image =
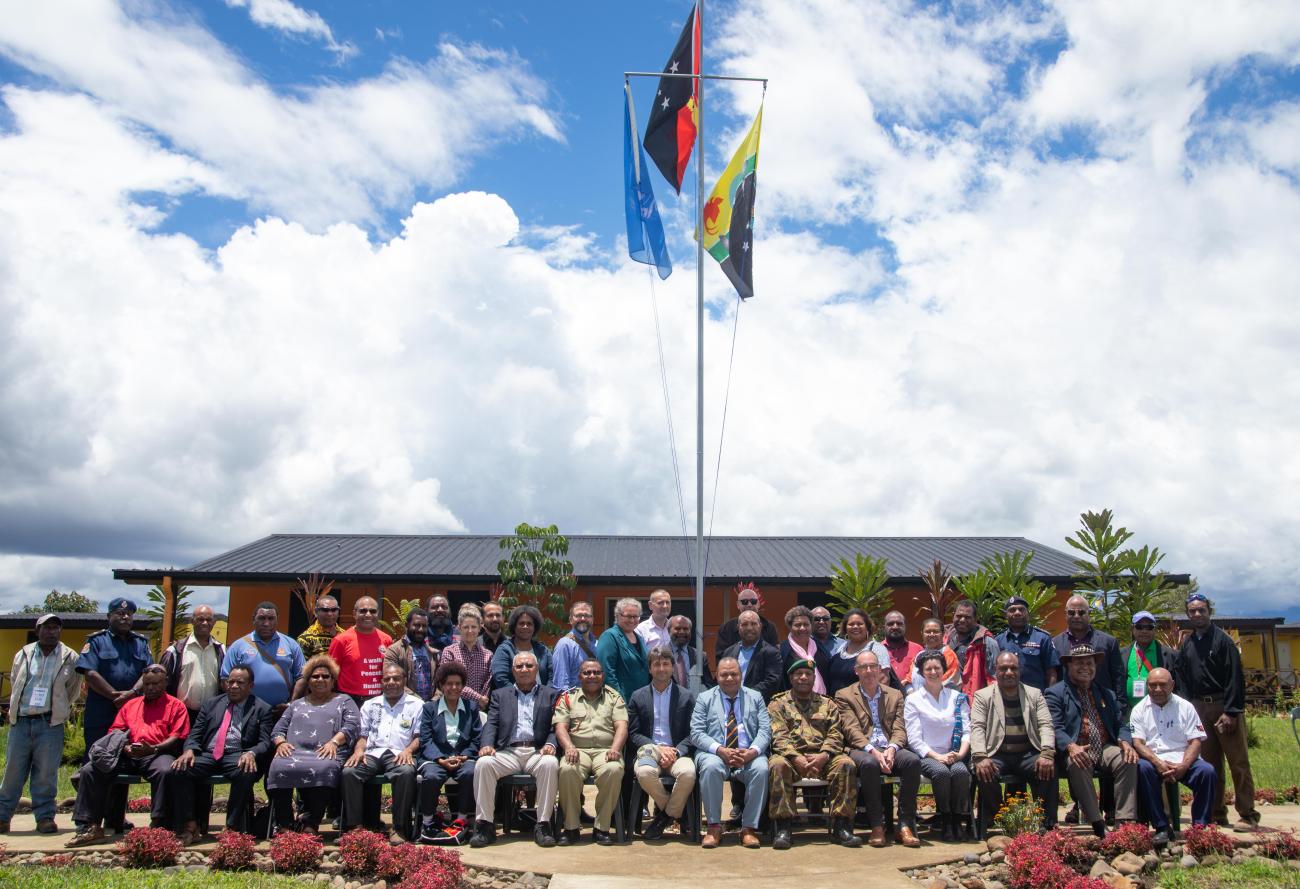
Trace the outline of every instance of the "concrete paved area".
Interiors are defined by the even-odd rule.
[[[831,885],[846,874],[852,874],[854,887],[916,888],[899,870],[954,859],[983,849],[982,844],[924,844],[920,849],[910,850],[902,847],[845,849],[831,843],[823,830],[810,828],[797,834],[794,848],[785,852],[741,849],[737,834],[729,833],[720,848],[706,851],[671,835],[661,843],[650,844],[637,839],[624,846],[598,847],[585,838],[577,847],[540,849],[531,841],[531,834],[500,836],[493,846],[479,850],[461,847],[465,862],[552,875],[551,889],[753,889],[754,883],[805,885],[810,878],[824,877]],[[0,837],[10,852],[62,851],[71,834],[70,818],[59,816],[60,834],[37,835],[32,815],[15,815],[10,834]],[[1300,831],[1300,806],[1261,806],[1265,826]],[[133,815],[133,822],[147,825],[147,815]],[[207,849],[211,844],[198,844],[195,849]],[[101,850],[109,845],[88,847]]]

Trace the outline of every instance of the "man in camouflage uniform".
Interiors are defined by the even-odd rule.
[[[338,599],[328,595],[322,595],[317,600],[315,606],[315,622],[296,639],[302,651],[305,661],[317,655],[328,654],[331,642],[340,631],[338,624],[340,610]]]
[[[565,823],[558,845],[571,845],[578,839],[584,785],[587,778],[594,775],[597,788],[595,825],[592,838],[600,845],[612,845],[615,841],[610,832],[611,820],[619,799],[624,770],[624,749],[628,736],[628,714],[626,704],[617,691],[606,686],[603,668],[598,660],[589,657],[579,665],[579,688],[562,692],[556,700],[554,715],[555,735],[562,752],[558,777],[558,796]]]
[[[769,767],[770,780],[769,813],[775,824],[773,849],[788,849],[792,845],[791,822],[796,814],[794,781],[806,778],[826,780],[829,784],[826,806],[831,816],[831,835],[836,842],[845,847],[859,847],[862,841],[852,831],[852,820],[856,807],[858,788],[854,763],[845,751],[838,707],[832,698],[813,692],[816,665],[812,660],[796,659],[786,670],[792,690],[775,695],[769,705],[772,739]]]

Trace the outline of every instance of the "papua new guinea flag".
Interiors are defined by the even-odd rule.
[[[697,135],[698,79],[685,77],[662,77],[645,131],[644,148],[665,178],[680,193],[686,169]],[[693,7],[671,56],[663,73],[699,75],[700,71],[700,30],[697,9]]]
[[[754,210],[756,194],[756,170],[762,115],[761,107],[746,137],[736,152],[709,196],[703,210],[703,248],[717,260],[742,299],[753,297],[752,267]]]

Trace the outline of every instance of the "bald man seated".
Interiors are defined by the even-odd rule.
[[[1169,817],[1165,808],[1164,787],[1171,782],[1178,782],[1190,788],[1193,794],[1192,819],[1194,824],[1210,824],[1217,776],[1212,766],[1200,757],[1201,745],[1207,734],[1194,705],[1173,693],[1174,681],[1168,669],[1155,668],[1148,674],[1146,688],[1147,696],[1134,706],[1130,718],[1134,746],[1139,756],[1139,793],[1144,803],[1153,827],[1157,847],[1169,843]]]

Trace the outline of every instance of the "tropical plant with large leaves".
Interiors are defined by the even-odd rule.
[[[952,608],[960,594],[953,585],[953,576],[937,557],[930,568],[922,570],[918,573],[926,587],[931,599],[930,615],[946,623]]]
[[[335,584],[334,580],[324,578],[319,572],[313,572],[308,574],[306,578],[297,578],[297,584],[291,591],[293,596],[298,599],[306,613],[314,620],[316,604],[319,598],[330,594]]]
[[[888,585],[890,577],[886,560],[857,553],[852,562],[843,557],[837,566],[832,566],[830,573],[831,588],[825,592],[830,600],[827,608],[837,617],[854,608],[861,609],[871,616],[873,622],[879,626],[883,614],[893,607],[893,590]]]
[[[569,547],[568,538],[560,534],[556,525],[542,527],[521,523],[513,535],[500,539],[499,548],[509,552],[509,557],[498,562],[498,572],[505,590],[498,600],[506,613],[520,604],[531,604],[538,608],[543,617],[543,632],[554,638],[567,630],[565,623],[568,595],[578,586],[572,562],[566,558]]]
[[[160,656],[164,648],[174,640],[190,635],[192,631],[191,620],[192,612],[190,600],[194,590],[182,585],[176,586],[174,594],[172,639],[163,640],[163,618],[166,605],[166,598],[161,585],[156,585],[147,592],[147,606],[141,610],[141,616],[153,620],[154,625],[148,637],[151,649]]]
[[[998,633],[1006,628],[1005,610],[1007,600],[1014,595],[1026,600],[1031,625],[1040,626],[1055,612],[1057,589],[1034,578],[1030,568],[1034,553],[1017,550],[993,555],[982,560],[978,569],[971,574],[955,578],[953,582],[964,598],[970,600],[975,607],[977,620],[991,632]]]
[[[973,572],[953,577],[953,584],[960,594],[962,600],[969,601],[974,607],[977,622],[995,632],[1005,625],[1004,604],[997,585],[996,575],[985,561]]]
[[[396,615],[396,620],[391,622],[383,618],[378,621],[379,626],[395,640],[405,634],[407,619],[411,611],[423,606],[419,599],[402,599],[395,603],[391,600],[385,597],[381,601],[381,611],[385,610],[390,611]]]

